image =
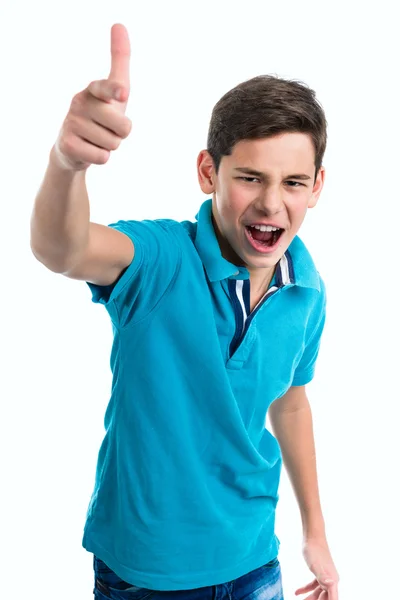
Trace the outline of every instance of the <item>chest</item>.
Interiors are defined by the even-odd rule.
[[[266,294],[251,292],[249,282],[232,280],[212,283],[207,290],[197,288],[191,296],[186,306],[179,311],[180,316],[186,315],[185,335],[191,340],[197,340],[197,350],[206,346],[206,354],[217,343],[225,366],[229,370],[246,370],[248,381],[262,378],[274,371],[274,375],[287,379],[302,352],[309,309],[307,299],[292,285],[272,285]]]

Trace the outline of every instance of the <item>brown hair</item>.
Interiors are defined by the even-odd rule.
[[[273,136],[285,132],[302,132],[310,135],[315,149],[315,179],[321,166],[327,143],[327,123],[323,109],[316,98],[315,92],[303,82],[285,79],[270,75],[260,75],[239,84],[222,96],[213,109],[208,132],[207,150],[211,154],[217,174],[222,156],[231,154],[235,144],[241,140],[256,139]]]

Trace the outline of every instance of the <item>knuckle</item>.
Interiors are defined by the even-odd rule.
[[[72,131],[76,129],[76,120],[74,117],[73,113],[69,112],[66,117],[64,121],[64,125],[63,127],[64,131]]]
[[[74,154],[76,150],[76,138],[73,136],[69,135],[65,135],[60,138],[59,146],[61,151],[64,153],[69,154]]]
[[[82,132],[82,120],[72,117],[74,116],[70,116],[65,120],[64,127],[64,135],[73,138],[81,136]]]
[[[98,93],[101,83],[101,82],[97,80],[92,80],[87,88],[87,91],[90,93]]]
[[[92,81],[88,88],[88,92],[98,101],[107,99],[112,96],[113,89],[108,80],[98,80]]]
[[[81,112],[82,108],[84,105],[85,101],[83,95],[80,93],[75,95],[72,99],[71,103],[70,110],[73,113],[77,113]]]

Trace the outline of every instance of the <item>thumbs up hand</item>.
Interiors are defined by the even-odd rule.
[[[91,82],[88,87],[74,96],[71,105],[51,154],[51,160],[56,161],[59,166],[65,170],[76,171],[86,170],[91,164],[105,164],[109,159],[111,152],[119,147],[121,141],[127,137],[131,131],[132,123],[125,113],[130,91],[130,45],[128,33],[125,27],[120,24],[114,24],[111,30],[111,68],[108,78]]]

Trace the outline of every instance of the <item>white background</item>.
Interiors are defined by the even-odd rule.
[[[74,95],[95,79],[108,77],[110,62],[110,27],[122,21],[130,32],[132,90],[127,112],[133,123],[132,133],[106,165],[91,167],[87,176],[92,220],[105,224],[121,219],[161,218],[192,219],[205,198],[197,184],[196,155],[205,145],[210,112],[220,96],[239,82],[264,72],[302,80],[315,90],[328,118],[328,147],[325,157],[326,183],[317,207],[309,212],[300,232],[328,288],[328,314],[315,380],[307,387],[313,410],[321,494],[330,546],[341,577],[340,600],[399,597],[399,463],[398,420],[399,255],[397,239],[399,211],[399,169],[398,36],[393,2],[177,2],[52,2],[3,2],[0,9],[1,93],[1,349],[1,595],[3,599],[29,597],[45,600],[90,600],[93,586],[92,556],[80,546],[85,517],[93,486],[97,454],[103,435],[103,419],[110,392],[109,356],[112,339],[111,325],[104,307],[92,304],[88,286],[48,271],[30,254],[29,223],[33,202],[47,165],[48,154]],[[286,599],[294,598],[294,589],[314,579],[302,559],[300,518],[293,494],[285,474],[282,480],[277,520]]]

